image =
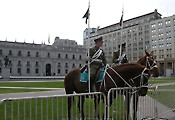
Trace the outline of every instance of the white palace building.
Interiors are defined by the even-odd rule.
[[[74,40],[62,39],[58,37],[56,37],[54,42],[52,45],[38,44],[32,43],[18,42],[0,41],[0,77],[4,68],[4,58],[7,56],[9,59],[9,63],[7,67],[10,69],[10,76],[60,76],[64,76],[67,72],[73,68],[81,68],[85,63],[86,50],[84,49],[82,45],[78,45]]]

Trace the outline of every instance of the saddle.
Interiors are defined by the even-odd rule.
[[[98,71],[95,79],[97,79],[95,81],[97,82],[95,83],[102,82],[104,74],[105,67],[104,69],[104,67],[102,68]],[[81,73],[80,76],[80,82],[84,82],[84,83],[88,82],[88,73],[89,72],[85,71]]]

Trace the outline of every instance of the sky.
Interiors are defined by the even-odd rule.
[[[50,45],[54,42],[55,37],[59,37],[61,39],[66,39],[75,40],[78,44],[83,45],[83,32],[88,26],[82,18],[86,11],[87,11],[88,7],[89,0],[0,0],[0,40],[5,41],[5,40],[10,41],[24,42],[29,43],[33,43],[33,42],[38,44],[43,43],[48,44],[48,38],[50,38]],[[175,1],[173,0],[112,0],[90,0],[90,27],[96,28],[96,27],[100,26],[100,28],[108,26],[119,22],[122,14],[122,10],[124,7],[124,15],[123,20],[131,19],[132,18],[152,12],[157,9],[160,14],[164,17],[172,16],[175,12]]]

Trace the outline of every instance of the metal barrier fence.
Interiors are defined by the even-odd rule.
[[[100,118],[107,117],[108,120],[123,120],[127,118],[126,109],[126,99],[123,95],[124,91],[128,92],[133,93],[134,88],[119,88],[115,89],[111,89],[108,94],[107,101],[103,101],[102,98],[106,98],[103,94],[98,92],[94,93],[75,94],[67,95],[63,95],[32,97],[25,98],[5,99],[0,105],[0,120],[64,120],[68,119],[68,111],[67,98],[70,97],[73,104],[71,110],[71,120],[81,119],[83,117],[80,113],[81,109],[78,109],[78,99],[82,100],[84,96],[86,98],[84,104],[83,103],[84,108],[83,110],[85,115],[85,119],[88,120]],[[171,85],[157,86],[152,86],[148,87],[148,91],[146,96],[140,96],[139,98],[137,110],[137,120],[163,120],[170,119],[174,120],[175,116],[175,84]],[[95,108],[94,97],[97,96],[102,100],[99,103],[98,109],[99,117],[95,112]],[[133,116],[133,95],[130,104],[130,113],[129,120],[132,120]],[[112,101],[112,105],[110,107],[110,101]],[[105,110],[107,105],[107,111]]]
[[[110,90],[108,94],[108,112],[107,110],[109,117],[108,115],[108,119],[123,120],[140,120],[147,119],[148,115],[150,118],[154,118],[156,115],[156,111],[155,106],[157,101],[156,100],[154,96],[155,90],[155,88],[154,87],[150,87],[149,86],[148,91],[146,96],[139,96],[138,99],[138,104],[136,101],[136,96],[133,95],[136,94],[138,88],[115,88]],[[127,97],[131,98],[129,102],[129,108],[127,106]],[[129,109],[129,113],[128,111],[129,114],[127,114],[127,110]],[[136,112],[135,117],[134,116],[134,111]],[[110,106],[110,101],[112,101],[112,103]],[[137,107],[137,111],[136,109]]]
[[[62,95],[46,96],[34,97],[14,98],[4,99],[2,103],[0,105],[0,120],[67,120],[68,118],[68,111],[67,98],[70,97],[73,104],[71,110],[71,119],[74,120],[79,119],[83,116],[81,116],[80,111],[78,108],[78,99],[82,100],[84,96],[85,98],[84,107],[83,112],[84,110],[85,118],[88,119],[94,119],[98,116],[95,115],[94,109],[95,111],[94,104],[94,97],[97,96],[101,98],[105,98],[104,94],[103,94],[99,92],[95,93],[74,94],[66,95]],[[100,118],[102,118],[104,113],[106,113],[105,109],[104,108],[106,105],[101,100],[98,107],[99,117]]]
[[[148,89],[146,96],[139,96],[138,101],[137,112],[136,113],[136,118],[134,118],[134,111],[137,111],[135,110],[133,108],[135,104],[136,106],[136,101],[133,101],[133,95],[136,91],[137,88],[119,88],[111,89],[108,94],[108,109],[107,113],[108,117],[108,119],[120,120],[124,120],[127,119],[126,104],[126,97],[124,97],[123,93],[128,92],[132,95],[130,103],[130,115],[128,119],[131,120],[135,120],[137,117],[137,120],[175,120],[175,84],[166,84],[159,86],[160,85],[154,86],[149,86]],[[111,101],[113,102],[111,106],[109,106],[110,105],[109,101]]]

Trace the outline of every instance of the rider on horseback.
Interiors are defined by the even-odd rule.
[[[95,85],[97,74],[97,73],[102,67],[106,65],[107,62],[106,59],[104,52],[101,48],[102,44],[103,46],[103,41],[101,36],[100,38],[95,39],[94,42],[95,42],[95,46],[91,48],[90,48],[89,52],[90,56],[89,54],[90,58],[90,89],[91,91],[95,91]]]
[[[121,44],[123,45],[119,45],[119,50],[113,53],[113,63],[115,64],[119,64],[128,63],[128,60],[125,53],[124,52],[126,48],[126,43]]]

